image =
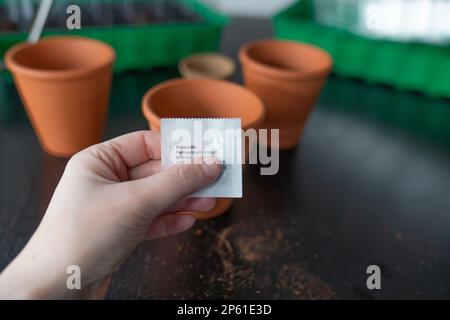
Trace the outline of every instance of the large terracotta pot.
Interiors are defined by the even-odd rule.
[[[209,79],[176,79],[164,82],[154,87],[147,92],[143,98],[142,103],[142,110],[152,130],[159,131],[162,118],[241,118],[241,124],[243,131],[251,128],[258,129],[263,121],[265,112],[261,100],[254,94],[241,86],[226,81]],[[207,213],[191,212],[197,219],[207,219],[221,215],[229,209],[234,200],[227,198],[219,198],[215,208]]]
[[[115,53],[113,48],[99,41],[80,37],[49,37],[41,40],[35,44],[22,43],[13,47],[6,53],[5,58],[6,65],[13,75],[14,81],[33,127],[44,150],[53,156],[68,157],[85,148],[101,141],[105,123],[112,79],[112,69],[115,58]]]
[[[245,86],[259,96],[264,102],[266,109],[266,116],[263,127],[269,129],[280,129],[280,149],[287,149],[294,148],[299,140],[307,119],[320,93],[324,83],[332,68],[332,58],[328,53],[311,45],[297,42],[274,40],[270,39],[254,42],[243,46],[240,50],[240,60],[242,64]]]

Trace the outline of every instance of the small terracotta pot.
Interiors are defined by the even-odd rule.
[[[25,108],[43,149],[51,155],[62,157],[68,157],[85,148],[101,141],[105,123],[112,79],[112,69],[115,58],[115,53],[113,48],[99,41],[80,37],[48,37],[35,44],[22,43],[11,48],[5,55],[6,66],[11,72]]]
[[[263,122],[265,113],[262,101],[253,93],[241,86],[225,81],[209,79],[176,79],[164,82],[154,87],[147,92],[143,98],[142,103],[142,111],[148,122],[151,129],[156,131],[160,131],[160,126],[161,118],[170,118],[174,117],[185,118],[241,118],[241,125],[243,130],[251,128],[258,129]],[[219,198],[214,209],[208,212],[189,212],[199,219],[209,219],[220,215],[226,212],[232,204],[234,200],[227,198]]]
[[[243,69],[244,81],[246,87],[257,94],[264,102],[266,109],[266,118],[263,127],[269,129],[280,129],[280,149],[287,149],[294,148],[299,140],[307,119],[320,93],[324,83],[332,68],[332,58],[327,52],[311,45],[292,41],[263,40],[248,44],[242,47],[239,54]]]
[[[178,66],[181,74],[184,78],[209,78],[225,80],[231,78],[235,71],[235,64],[232,59],[224,55],[216,53],[201,53],[188,56],[180,61]]]

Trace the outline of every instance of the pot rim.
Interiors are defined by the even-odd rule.
[[[273,78],[286,79],[302,79],[323,77],[324,74],[327,74],[331,71],[333,63],[333,58],[328,52],[316,46],[307,43],[296,41],[272,39],[263,39],[244,44],[239,51],[239,57],[241,62],[244,67],[246,66],[251,68],[255,71]],[[265,44],[269,44],[271,43],[283,43],[291,45],[315,50],[317,54],[323,55],[325,63],[324,66],[311,71],[306,72],[302,70],[289,69],[289,70],[277,68],[260,62],[249,55],[249,50],[257,45]]]
[[[8,50],[5,55],[5,64],[8,70],[15,75],[25,76],[31,78],[43,79],[50,81],[73,79],[85,77],[97,72],[114,64],[116,57],[115,49],[107,43],[92,38],[77,36],[50,36],[42,39],[35,44],[33,44],[22,42],[15,45]],[[51,70],[32,68],[23,65],[16,61],[16,55],[26,49],[44,42],[51,42],[54,41],[70,41],[89,42],[105,49],[108,55],[105,60],[105,61],[96,65],[64,70]]]
[[[159,123],[160,125],[161,117],[157,114],[156,114],[151,106],[148,102],[155,94],[168,87],[176,86],[188,82],[215,82],[225,86],[229,86],[242,91],[249,95],[258,102],[259,109],[257,115],[247,123],[244,123],[241,117],[241,128],[253,128],[258,129],[263,123],[266,113],[264,104],[260,97],[258,97],[255,93],[240,85],[228,81],[216,79],[204,78],[189,79],[179,78],[168,80],[158,84],[149,89],[144,95],[142,99],[141,106],[142,111],[146,119],[151,123]],[[238,116],[233,118],[239,118]]]
[[[221,74],[220,73],[220,77],[209,77],[215,79],[226,79],[230,77],[235,73],[236,69],[236,65],[232,58],[224,54],[215,52],[200,52],[187,56],[179,61],[178,66],[180,72],[185,73],[189,73],[194,74],[199,77],[208,77],[208,72],[200,72],[195,70],[189,63],[195,62],[199,62],[203,59],[216,59],[215,62],[222,63],[222,65],[226,65],[227,70]]]

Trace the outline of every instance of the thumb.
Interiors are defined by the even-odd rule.
[[[208,163],[199,164],[188,164],[176,165],[161,171],[153,175],[143,179],[127,182],[133,185],[132,187],[136,192],[140,206],[146,208],[152,218],[164,211],[176,202],[214,182],[219,176],[222,170],[222,165],[218,163]]]

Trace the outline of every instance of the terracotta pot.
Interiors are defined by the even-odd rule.
[[[266,117],[263,127],[269,129],[280,129],[280,149],[287,149],[294,148],[299,140],[307,119],[320,93],[324,83],[332,68],[332,58],[327,52],[311,45],[292,41],[262,40],[243,46],[240,50],[240,58],[243,68],[244,82],[246,87],[256,93],[264,102],[266,109]]]
[[[176,79],[164,82],[154,87],[147,92],[143,98],[142,103],[142,109],[151,129],[159,132],[161,118],[181,117],[190,118],[241,118],[241,125],[244,130],[251,128],[258,129],[263,122],[265,113],[262,101],[254,94],[241,86],[225,81],[209,79]],[[229,209],[234,200],[227,198],[218,198],[216,207],[207,213],[191,212],[197,219],[208,219],[221,215]]]
[[[191,55],[181,60],[178,65],[181,75],[185,78],[209,78],[225,80],[231,78],[235,71],[235,64],[232,59],[224,55],[216,53],[202,53]]]
[[[68,157],[85,148],[101,141],[107,113],[107,109],[112,78],[112,68],[115,58],[115,50],[108,45],[93,39],[77,37],[48,37],[35,44],[22,43],[13,47],[6,53],[5,58],[6,65],[13,75],[14,81],[33,127],[44,150],[53,156]]]

